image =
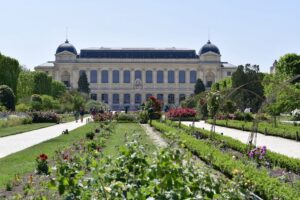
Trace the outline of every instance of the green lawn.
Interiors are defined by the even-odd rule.
[[[0,137],[4,137],[6,136],[13,135],[25,132],[42,128],[47,127],[53,125],[55,125],[55,123],[35,123],[31,124],[26,124],[18,125],[10,127],[1,128],[0,131]]]
[[[63,135],[44,142],[31,147],[19,152],[10,155],[0,159],[0,188],[3,188],[8,181],[13,179],[15,174],[19,174],[21,175],[26,173],[33,172],[35,167],[35,159],[39,154],[44,153],[48,155],[50,159],[54,156],[56,150],[60,149],[67,146],[71,144],[75,141],[85,137],[85,135],[87,132],[95,129],[97,125],[96,123],[90,123],[90,124],[83,126],[72,131],[67,135]]]
[[[113,157],[118,155],[118,148],[126,143],[126,139],[125,134],[127,135],[127,141],[131,141],[135,139],[136,139],[144,146],[146,151],[150,153],[150,152],[154,152],[153,151],[156,147],[153,143],[153,141],[146,135],[145,131],[139,124],[135,123],[120,123],[116,125],[114,133],[110,137],[106,142],[106,146],[103,151],[103,154],[107,156],[111,156]]]

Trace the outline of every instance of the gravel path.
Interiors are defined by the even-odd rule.
[[[300,159],[300,142],[298,142],[288,139],[278,137],[270,136],[266,136],[262,134],[258,133],[257,134],[257,144],[258,146],[262,146],[264,145],[269,149],[274,152],[275,152],[292,157]],[[244,143],[247,143],[250,132],[229,128],[219,126],[215,126],[215,131],[218,133],[222,133],[227,136],[229,136],[240,141]],[[195,122],[195,126],[199,128],[203,128],[207,130],[211,130],[211,124],[206,123],[203,121],[199,121],[201,122]],[[182,124],[189,125],[193,124],[192,123],[192,122],[182,122]]]
[[[152,126],[151,128],[149,124],[141,124],[141,125],[145,130],[146,134],[150,137],[157,146],[162,147],[166,147],[168,146],[167,142],[163,139],[157,131],[156,132]]]
[[[15,135],[0,138],[0,158],[4,157],[11,154],[25,149],[32,146],[43,142],[53,138],[57,137],[63,133],[61,132],[67,129],[70,131],[82,126],[86,124],[86,120],[90,117],[85,117],[83,123],[78,122],[77,124],[75,121],[56,125],[40,129],[27,132]]]

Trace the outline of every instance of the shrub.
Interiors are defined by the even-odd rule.
[[[140,123],[142,124],[146,124],[148,122],[149,118],[148,112],[146,111],[141,111],[140,113],[139,111],[139,115],[138,118]]]
[[[0,104],[1,104],[7,108],[9,110],[15,110],[15,94],[14,94],[12,89],[6,85],[1,85],[0,88]]]
[[[98,113],[92,116],[94,121],[97,122],[112,120],[114,116],[113,117],[112,113],[108,112],[103,112],[105,113]]]
[[[245,121],[243,120],[248,121],[252,121],[253,119],[253,117],[251,113],[245,113],[237,111],[237,112],[234,113],[235,117],[235,120]]]
[[[53,112],[32,112],[28,114],[32,117],[32,122],[35,123],[43,123],[47,122],[51,123],[51,122],[55,123],[59,123],[60,121],[60,116]]]
[[[40,95],[34,94],[31,96],[31,107],[33,110],[40,111],[42,108],[42,99]]]
[[[137,121],[137,116],[135,114],[131,113],[121,113],[116,116],[116,120],[119,122],[133,122]]]
[[[19,112],[28,112],[30,110],[30,106],[27,105],[23,103],[19,104],[16,106],[16,111]]]
[[[6,112],[7,110],[5,106],[0,105],[0,112]]]
[[[168,118],[173,119],[178,119],[191,118],[196,116],[196,111],[194,109],[188,108],[175,108],[177,109],[172,109],[166,114]]]

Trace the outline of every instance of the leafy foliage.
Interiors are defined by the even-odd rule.
[[[34,72],[33,80],[34,82],[33,89],[33,93],[36,94],[42,94],[51,95],[51,91],[52,77],[48,76],[46,73],[42,72]]]
[[[5,85],[0,85],[0,105],[2,105],[6,107],[6,109],[11,110],[15,110],[15,96],[13,91],[9,86]]]
[[[85,72],[83,72],[80,76],[78,82],[78,91],[83,93],[87,93],[88,94],[90,92],[89,85],[87,78],[87,76]]]
[[[28,70],[23,70],[19,75],[17,87],[17,95],[18,99],[20,99],[24,98],[29,97],[33,94],[34,80],[34,72],[26,71]]]
[[[205,86],[202,80],[201,79],[197,79],[197,81],[195,85],[194,92],[194,94],[199,94],[205,91]]]
[[[53,80],[51,84],[51,96],[55,98],[59,98],[61,96],[66,92],[66,88],[65,84],[59,81]]]
[[[292,53],[288,53],[281,57],[280,58],[276,65],[276,75],[282,79],[280,80],[286,80],[300,74],[300,55],[299,55]]]

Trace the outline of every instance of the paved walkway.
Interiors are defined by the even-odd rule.
[[[86,124],[86,121],[88,117],[85,117],[83,123],[80,122],[76,123],[75,121],[56,125],[40,129],[27,132],[15,135],[3,137],[0,138],[0,158],[4,157],[11,154],[25,149],[32,146],[43,142],[53,138],[57,137],[62,134],[62,131],[67,129],[70,131],[82,126]]]
[[[266,136],[262,134],[258,133],[257,134],[257,144],[258,146],[262,146],[264,145],[269,149],[274,152],[275,152],[292,157],[300,159],[300,142],[298,142],[291,140],[278,137],[270,136]],[[235,129],[218,126],[215,126],[215,131],[218,133],[223,133],[223,135],[229,136],[238,140],[244,143],[247,143],[250,132],[246,131],[243,131]],[[195,126],[201,128],[203,128],[207,130],[211,130],[211,124],[206,123],[203,121],[199,121],[201,122],[195,122]],[[192,122],[182,122],[182,124],[189,125],[193,124],[192,123]]]

